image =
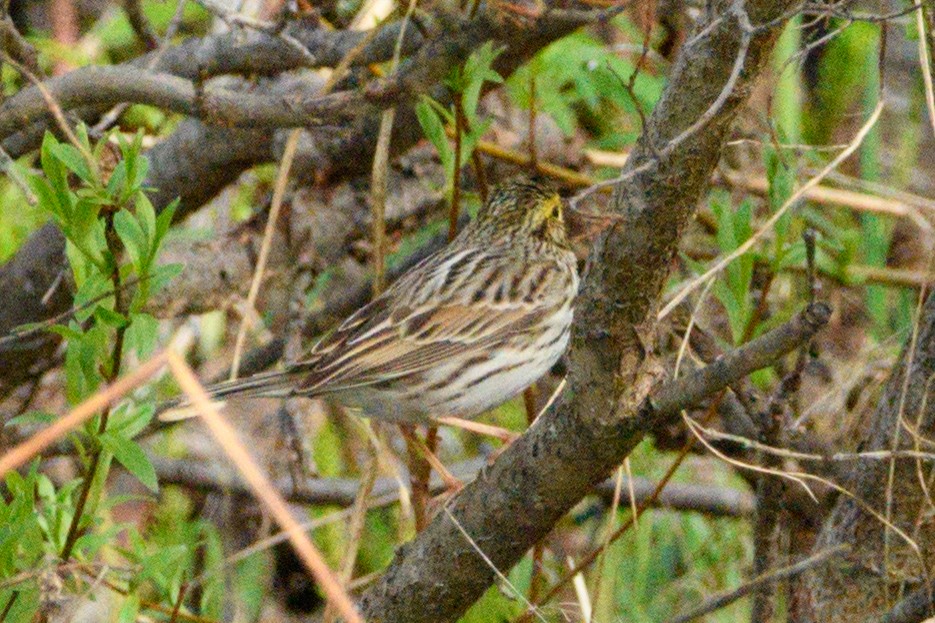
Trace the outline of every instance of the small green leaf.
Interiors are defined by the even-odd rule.
[[[32,410],[7,420],[3,425],[5,427],[10,427],[22,425],[42,424],[47,425],[56,421],[57,417],[55,414],[39,410]]]
[[[129,211],[124,209],[118,212],[114,217],[114,227],[138,273],[140,273],[148,258],[149,239],[138,221]]]
[[[120,433],[125,438],[132,439],[144,429],[151,422],[156,410],[155,404],[151,403],[147,403],[131,406],[130,403],[124,403],[120,412],[112,414],[119,416],[114,419],[114,425],[111,430],[116,433]]]
[[[99,437],[102,445],[113,454],[117,461],[154,493],[158,492],[158,480],[153,465],[137,443],[118,434],[106,432]]]
[[[51,153],[71,171],[83,181],[92,186],[97,184],[97,176],[91,169],[88,162],[80,151],[72,145],[65,143],[59,143],[51,146]]]
[[[150,293],[154,293],[162,289],[173,279],[182,273],[184,269],[184,265],[180,263],[169,263],[160,265],[154,268],[150,273],[148,282]]]
[[[145,313],[132,313],[130,316],[130,324],[125,336],[128,349],[135,350],[138,355],[141,359],[147,358],[153,351],[155,347],[158,335],[159,323],[152,315]]]
[[[452,159],[452,149],[449,144],[445,131],[444,126],[437,112],[433,108],[428,100],[429,98],[423,97],[416,106],[416,115],[425,135],[435,147],[443,164]]]
[[[156,220],[155,227],[155,231],[153,243],[154,252],[158,251],[163,241],[171,226],[174,215],[180,203],[178,198],[162,209]]]
[[[98,323],[105,326],[109,326],[115,328],[121,328],[127,326],[128,320],[125,316],[115,311],[102,306],[95,306],[94,316]]]

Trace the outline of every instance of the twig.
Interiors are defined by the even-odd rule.
[[[13,330],[7,335],[0,337],[0,346],[6,343],[21,340],[24,338],[46,330],[65,319],[69,319],[79,312],[89,308],[106,299],[114,295],[114,291],[108,291],[97,296],[80,305],[75,306],[52,317],[24,328],[17,328]],[[125,281],[121,286],[124,290],[138,284],[151,278],[151,275],[146,275],[142,277],[135,277]]]
[[[97,165],[93,157],[75,135],[70,125],[66,119],[62,108],[58,102],[56,96],[43,84],[41,80],[26,67],[11,57],[4,50],[3,54],[4,60],[16,69],[34,85],[39,92],[43,105],[52,115],[60,129],[67,139],[82,155],[92,169]],[[10,106],[15,96],[6,100],[4,104]],[[28,119],[28,113],[24,115]]]
[[[38,203],[38,199],[35,195],[30,187],[17,168],[15,162],[8,152],[0,146],[0,170],[6,173],[8,177],[20,190],[23,194],[27,202],[31,206],[36,206]]]
[[[266,507],[276,521],[289,535],[297,554],[315,578],[320,588],[349,623],[364,623],[363,619],[315,547],[290,512],[285,502],[256,464],[230,424],[225,421],[211,401],[191,369],[183,359],[171,352],[167,356],[167,361],[177,381],[229,458],[236,465],[256,496]]]
[[[110,274],[114,299],[114,311],[123,317],[127,317],[129,303],[123,292],[118,258],[123,246],[116,232],[114,222],[117,206],[107,206],[105,217],[105,238],[112,265]],[[103,447],[98,447],[94,452],[81,487],[61,555],[62,560],[68,562],[75,543],[80,534],[81,522],[86,504],[96,477],[101,457],[104,451]],[[128,324],[124,323],[116,328],[109,369],[105,374],[105,381],[112,384],[119,376],[123,354],[124,340]],[[106,432],[110,413],[110,405],[106,405],[102,411],[97,430],[98,438]]]
[[[10,471],[21,466],[65,435],[97,413],[146,381],[166,365],[167,353],[162,351],[140,365],[131,373],[121,378],[94,394],[63,417],[5,453],[0,459],[0,479]]]
[[[17,29],[12,19],[8,14],[4,14],[0,20],[0,49],[4,50],[9,56],[15,59],[35,74],[39,74],[41,69],[38,63],[38,54],[34,47],[27,41]]]
[[[664,317],[697,287],[706,282],[722,270],[734,260],[750,250],[766,232],[770,230],[788,210],[803,198],[808,189],[815,187],[830,172],[837,168],[840,164],[854,153],[877,122],[884,107],[884,101],[882,98],[868,119],[848,146],[837,156],[818,174],[812,177],[791,196],[786,201],[780,208],[775,211],[764,225],[733,251],[725,256],[703,274],[693,279],[680,289],[676,295],[660,310],[657,316],[660,319]]]
[[[18,591],[13,591],[5,606],[3,610],[0,614],[0,623],[4,622],[15,604],[20,594]]]
[[[852,548],[847,544],[841,544],[821,551],[797,563],[778,569],[764,573],[735,589],[721,593],[710,598],[693,610],[675,618],[671,623],[686,623],[725,607],[765,585],[773,585],[780,581],[791,578],[825,563],[847,552]]]
[[[124,9],[131,27],[139,40],[143,43],[147,50],[155,50],[159,45],[158,38],[151,24],[142,9],[140,0],[124,0]]]
[[[292,165],[301,133],[301,129],[293,129],[288,136],[284,150],[277,178],[271,205],[258,258],[245,305],[245,312],[237,334],[230,375],[230,381],[237,378],[246,336],[256,302],[272,243]]]
[[[534,170],[538,169],[538,163],[536,133],[537,100],[536,87],[535,62],[529,65],[529,89],[530,107],[528,121],[528,155],[530,168]]]
[[[932,67],[935,62],[935,50],[929,50],[929,43],[935,36],[930,30],[929,26],[926,22],[926,13],[932,10],[924,0],[916,13],[916,22],[918,33],[919,62],[922,70],[926,106],[931,129],[935,134],[935,86],[933,88]]]
[[[377,457],[377,449],[368,441],[368,446],[371,454],[368,463],[363,470],[363,478],[359,485],[349,521],[347,545],[338,579],[346,590],[350,585],[365,524],[369,499],[374,486],[379,468]],[[326,608],[323,617],[324,623],[333,623],[336,612],[330,603]]]
[[[395,115],[395,107],[383,111],[375,150],[371,183],[372,256],[373,274],[373,295],[377,297],[382,291],[385,284],[385,215],[387,167],[389,156],[389,147]]]
[[[180,613],[180,610],[189,586],[188,582],[183,582],[179,590],[179,593],[169,619],[169,623],[175,623]]]
[[[655,500],[649,501],[653,506],[680,512],[696,512],[713,516],[744,517],[750,516],[754,508],[752,496],[745,491],[711,486],[670,483]],[[249,489],[236,474],[220,465],[208,463],[200,459],[168,459],[158,456],[149,456],[160,482],[180,485],[201,491],[224,491],[249,495]],[[295,484],[284,478],[273,483],[276,488],[289,502],[303,505],[352,507],[360,495],[360,482],[352,478],[307,478]],[[368,500],[368,507],[387,505],[400,499],[399,481],[392,477],[383,477],[376,480]],[[448,470],[457,478],[464,481],[472,480],[487,463],[487,459],[481,457],[451,464]],[[657,486],[657,482],[637,477],[623,484],[633,491],[633,496],[638,504],[648,500]],[[593,488],[593,493],[608,503],[612,503],[617,481],[611,477]],[[433,494],[445,491],[445,482],[434,473],[429,482],[429,492]]]
[[[453,93],[453,102],[455,113],[454,161],[454,168],[452,182],[452,192],[449,211],[448,234],[449,243],[456,236],[460,207],[461,163],[461,152],[464,127],[463,122],[462,98],[460,93]]]

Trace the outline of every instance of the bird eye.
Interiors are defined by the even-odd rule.
[[[558,205],[555,205],[552,210],[551,215],[552,219],[558,219],[560,215],[560,209]]]

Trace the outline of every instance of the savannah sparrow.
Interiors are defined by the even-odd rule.
[[[306,397],[327,395],[348,406],[360,408],[366,416],[403,423],[418,423],[434,416],[472,417],[511,398],[547,372],[563,353],[568,342],[578,284],[576,261],[568,243],[560,198],[553,189],[529,178],[515,178],[497,188],[475,218],[452,242],[408,271],[380,296],[345,320],[336,330],[318,343],[306,358],[281,370],[207,387],[213,397],[243,396]]]

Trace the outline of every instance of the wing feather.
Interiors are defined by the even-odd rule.
[[[515,272],[517,257],[506,250],[500,255],[487,248],[430,256],[376,299],[353,314],[315,346],[308,357],[277,374],[265,375],[261,382],[249,385],[253,395],[265,394],[264,385],[278,396],[286,384],[291,387],[290,395],[316,395],[365,386],[418,374],[455,357],[471,358],[532,329],[553,311],[555,304],[547,287],[538,289],[537,296],[512,297],[502,296],[484,295],[492,283],[505,279],[497,270],[509,265]],[[521,274],[537,274],[543,279],[550,270],[559,270],[553,265],[535,261],[538,266],[528,266]],[[514,291],[521,278],[510,281]],[[479,284],[473,290],[469,284]]]

